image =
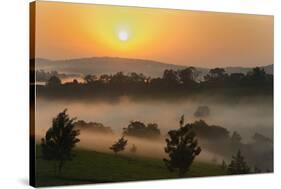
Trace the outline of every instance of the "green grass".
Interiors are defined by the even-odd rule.
[[[102,183],[113,182],[132,181],[143,180],[164,179],[177,178],[177,172],[169,172],[165,166],[162,160],[137,157],[130,157],[126,156],[109,154],[86,150],[80,149],[75,150],[75,156],[72,161],[68,161],[63,168],[61,176],[55,176],[54,167],[54,162],[40,159],[40,147],[37,145],[36,170],[36,186],[45,186],[68,185],[79,184]],[[193,177],[210,176],[223,175],[226,173],[217,165],[200,162],[194,162],[190,170],[185,177]]]

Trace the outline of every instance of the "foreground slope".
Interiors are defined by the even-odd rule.
[[[62,176],[55,176],[54,171],[54,162],[46,161],[41,159],[40,149],[37,145],[36,170],[36,186],[45,186],[66,185],[81,184],[100,183],[115,182],[130,181],[145,180],[162,179],[177,178],[177,174],[169,172],[161,159],[155,159],[143,158],[131,156],[115,155],[80,149],[75,151],[76,156],[73,160],[66,163],[61,175]],[[226,173],[219,167],[221,166],[200,162],[195,162],[192,166],[190,171],[185,177],[195,177],[208,176],[223,175]]]

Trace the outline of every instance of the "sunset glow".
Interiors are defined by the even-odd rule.
[[[236,66],[269,65],[273,63],[273,17],[269,16],[264,16],[233,14],[187,11],[163,9],[155,9],[84,4],[49,2],[37,2],[36,35],[37,44],[36,49],[36,57],[55,59],[64,59],[100,56],[125,57],[130,58],[149,59],[168,63],[184,65],[193,65],[203,67],[212,67],[225,65]]]

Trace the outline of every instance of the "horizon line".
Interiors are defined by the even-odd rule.
[[[80,60],[84,59],[101,58],[110,58],[121,59],[134,60],[145,61],[149,61],[162,64],[178,66],[185,67],[192,67],[204,69],[225,68],[249,68],[262,67],[273,66],[274,64],[275,63],[260,65],[258,67],[258,65],[250,67],[244,66],[233,66],[233,65],[222,67],[217,66],[209,67],[204,67],[191,65],[187,65],[177,64],[165,62],[160,61],[151,59],[131,58],[127,57],[109,56],[88,56],[86,57],[78,57],[68,58],[54,59],[42,57],[36,57],[33,59],[41,59],[55,62],[58,61],[63,61]]]

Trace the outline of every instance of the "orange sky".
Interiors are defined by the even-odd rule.
[[[36,8],[36,57],[52,59],[63,59],[78,58],[98,56],[108,56],[147,59],[155,60],[173,64],[190,65],[201,67],[210,67],[243,66],[247,67],[272,64],[273,62],[273,16],[264,16],[233,14],[203,12],[145,8],[110,6],[87,4],[49,2],[42,2],[38,1]]]

